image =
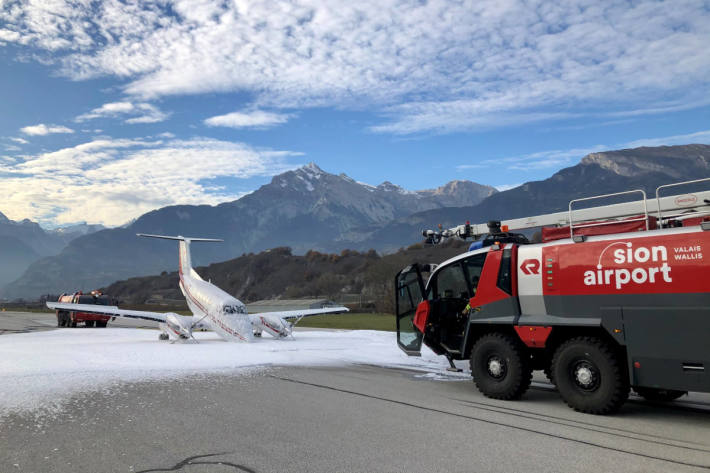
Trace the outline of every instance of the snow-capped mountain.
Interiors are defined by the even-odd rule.
[[[49,232],[62,237],[67,243],[75,238],[102,230],[107,228],[100,224],[89,224],[85,222],[82,222],[77,224],[60,227],[52,230]]]
[[[243,254],[280,246],[290,246],[297,255],[312,249],[332,251],[352,247],[392,220],[417,212],[450,206],[472,205],[497,192],[494,188],[465,181],[456,181],[436,189],[411,191],[388,182],[376,186],[360,183],[344,174],[330,174],[311,163],[300,168],[275,176],[270,183],[235,201],[213,206],[172,206],[149,212],[127,226],[98,232],[76,238],[58,255],[37,261],[16,281],[0,290],[0,297],[27,297],[78,289],[93,289],[119,279],[175,269],[176,263],[175,245],[136,238],[135,233],[177,234],[223,238],[225,243],[212,245],[195,245],[195,264],[227,260]]]

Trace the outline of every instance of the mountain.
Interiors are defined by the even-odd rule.
[[[30,265],[41,258],[56,255],[72,240],[78,236],[90,233],[104,227],[98,225],[92,225],[82,224],[46,231],[37,223],[26,219],[19,221],[12,221],[0,212],[0,287],[16,279],[26,271]]]
[[[42,229],[38,223],[25,219],[21,221],[14,221],[7,218],[4,214],[0,213],[0,236],[10,237],[15,238],[21,241],[39,255],[44,256],[51,255],[59,253],[65,244],[64,240]]]
[[[225,238],[223,244],[195,244],[193,252],[195,265],[228,260],[240,255],[288,245],[298,255],[312,249],[332,252],[344,249],[391,251],[421,240],[421,230],[441,223],[447,227],[467,221],[482,222],[566,210],[570,199],[641,188],[652,198],[658,185],[710,176],[710,145],[695,145],[628,149],[587,155],[577,165],[561,170],[546,180],[530,182],[504,192],[496,192],[493,188],[464,181],[455,181],[437,189],[410,191],[389,182],[374,186],[357,182],[345,175],[330,174],[312,164],[274,177],[270,183],[238,200],[214,206],[172,206],[149,212],[123,228],[105,230],[73,239],[60,254],[34,262],[19,279],[5,286],[0,294],[9,297],[36,297],[44,293],[96,288],[117,280],[140,275],[155,274],[176,268],[176,244],[136,238],[135,232]]]
[[[546,180],[529,182],[518,187],[492,195],[477,205],[419,212],[405,218],[396,220],[376,231],[367,239],[361,242],[362,248],[377,243],[379,248],[389,251],[421,239],[421,231],[441,223],[445,228],[460,224],[468,220],[474,223],[523,217],[568,210],[568,203],[573,199],[636,189],[643,189],[649,198],[654,198],[657,186],[670,183],[710,177],[710,145],[692,144],[677,146],[645,147],[588,154],[579,164],[561,170]],[[668,189],[664,195],[691,191],[694,187],[684,187],[674,191]],[[706,183],[700,186],[706,191],[710,186]],[[601,205],[612,202],[608,201],[592,204]],[[640,199],[640,194],[629,199]]]
[[[88,224],[84,222],[76,224],[57,228],[48,232],[58,236],[65,242],[65,244],[78,237],[96,232],[107,228],[99,224]]]
[[[40,258],[35,250],[16,237],[4,235],[0,235],[0,285],[6,284],[16,279],[18,274],[22,274],[28,267],[33,262]]]
[[[156,273],[176,267],[176,245],[164,242],[136,238],[135,233],[149,233],[224,238],[224,244],[194,244],[194,263],[199,264],[227,260],[239,255],[287,245],[296,253],[304,253],[310,249],[336,251],[355,245],[392,220],[417,212],[480,201],[497,192],[494,188],[466,181],[455,181],[439,188],[419,191],[410,191],[389,182],[374,186],[357,182],[344,174],[336,175],[328,173],[312,163],[298,169],[275,176],[270,183],[235,201],[213,206],[170,206],[147,213],[125,227],[98,231],[72,240],[60,254],[37,261],[17,280],[3,288],[0,295],[7,297],[36,297],[44,293],[54,293],[76,289],[89,290],[126,277]]]
[[[65,241],[61,238],[46,232],[36,223],[29,220],[15,221],[8,219],[4,214],[0,213],[0,286],[15,280],[20,275],[34,262],[44,256],[57,255],[65,245]]]

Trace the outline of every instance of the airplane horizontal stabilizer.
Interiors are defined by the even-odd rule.
[[[170,236],[150,234],[136,233],[137,236],[153,238],[174,240],[196,242],[222,242],[225,240],[221,239],[200,238],[194,237]]]

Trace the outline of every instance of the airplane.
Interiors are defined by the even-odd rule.
[[[232,342],[250,342],[265,332],[278,339],[283,339],[292,334],[293,326],[304,317],[314,315],[349,312],[348,308],[341,306],[312,309],[259,313],[249,314],[244,303],[207,281],[204,281],[192,267],[191,263],[190,242],[221,242],[221,239],[196,238],[177,236],[169,236],[138,233],[136,236],[172,240],[177,240],[179,244],[179,286],[193,315],[183,316],[173,313],[166,313],[120,309],[116,306],[51,302],[46,303],[47,307],[58,310],[78,311],[89,313],[154,321],[159,323],[160,334],[158,339],[182,342],[195,341],[193,330],[197,328],[209,328],[226,340]],[[295,318],[293,324],[288,321]]]

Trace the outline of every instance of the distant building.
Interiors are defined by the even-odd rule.
[[[280,299],[262,300],[247,304],[246,305],[249,313],[271,312],[308,309],[316,309],[340,305],[330,300],[324,298],[322,299]]]

